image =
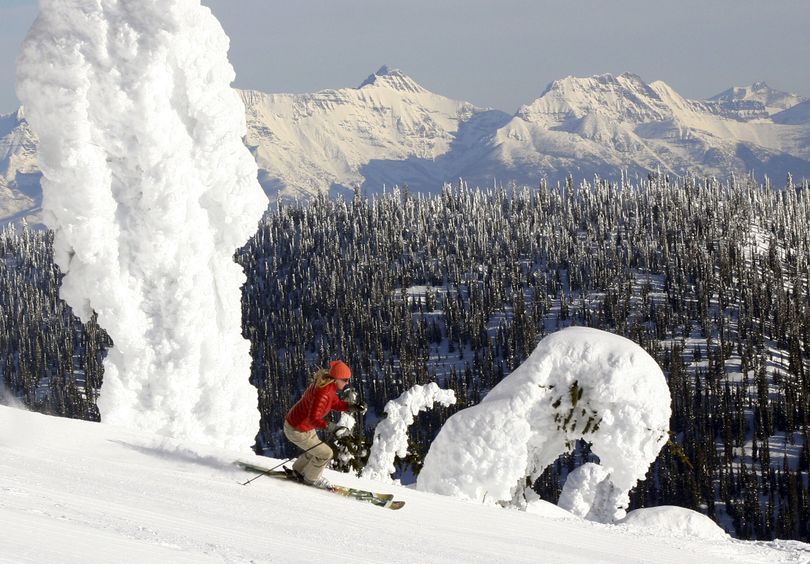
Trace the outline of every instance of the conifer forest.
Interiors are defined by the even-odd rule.
[[[434,381],[455,391],[458,404],[420,414],[410,430],[410,455],[399,462],[404,480],[419,471],[421,459],[444,421],[455,411],[474,404],[526,359],[543,336],[569,325],[590,326],[623,335],[640,344],[658,361],[668,379],[672,397],[671,440],[631,495],[632,507],[677,505],[704,512],[740,539],[810,539],[810,190],[806,181],[776,186],[751,179],[671,178],[653,173],[643,180],[610,182],[599,179],[526,188],[478,190],[461,184],[445,187],[439,195],[412,194],[405,187],[374,198],[328,199],[274,204],[251,241],[235,255],[248,274],[243,293],[243,332],[252,344],[252,383],[257,387],[261,424],[255,449],[271,456],[293,455],[281,432],[284,415],[304,390],[313,371],[335,357],[344,359],[354,370],[353,386],[371,407],[348,445],[361,459],[385,404],[412,386]],[[0,397],[39,412],[99,421],[96,403],[103,379],[103,357],[112,343],[95,321],[83,325],[58,297],[59,273],[52,260],[52,233],[9,226],[0,235]],[[543,498],[556,503],[567,472],[593,457],[582,442],[571,455],[561,457],[534,485]]]

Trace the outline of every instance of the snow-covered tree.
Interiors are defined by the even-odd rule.
[[[443,390],[435,383],[430,383],[424,386],[417,385],[406,391],[398,398],[387,403],[384,410],[386,418],[380,421],[376,426],[368,461],[361,474],[362,476],[386,482],[391,482],[391,476],[396,470],[394,463],[396,457],[404,458],[408,453],[408,428],[414,423],[414,419],[420,412],[430,410],[436,402],[447,407],[457,402],[454,390]]]
[[[588,441],[606,473],[599,502],[614,504],[599,510],[599,515],[621,518],[629,501],[629,490],[644,476],[668,438],[671,401],[665,378],[655,360],[639,346],[625,338],[591,328],[566,328],[543,339],[526,361],[488,393],[480,404],[458,412],[447,421],[431,446],[417,482],[418,489],[480,501],[510,502],[526,488],[527,476],[532,484],[553,461],[573,448],[579,438]]]

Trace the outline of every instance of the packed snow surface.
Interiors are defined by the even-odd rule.
[[[598,502],[604,506],[597,514],[610,514],[609,520],[623,518],[630,490],[644,476],[668,438],[668,426],[671,413],[669,390],[660,367],[641,347],[626,338],[590,328],[572,327],[557,332],[543,339],[525,362],[490,391],[480,404],[460,411],[447,421],[432,444],[417,482],[418,489],[483,502],[522,502],[527,478],[535,479],[562,454],[571,450],[578,439],[589,441],[605,472],[604,476],[591,475],[600,482]],[[589,478],[582,482],[597,488]]]
[[[244,105],[230,85],[235,75],[227,59],[228,39],[217,20],[198,0],[40,0],[40,13],[23,45],[18,64],[17,91],[26,108],[26,116],[39,140],[39,164],[43,174],[43,221],[55,231],[55,261],[65,274],[60,294],[85,322],[94,312],[115,343],[105,361],[104,383],[98,404],[104,421],[204,443],[250,447],[258,427],[257,394],[249,383],[249,343],[241,337],[240,287],[246,278],[232,255],[255,231],[267,201],[257,181],[257,165],[241,140],[246,132]]]
[[[240,454],[217,447],[204,447],[113,426],[49,417],[0,406],[0,561],[4,564],[90,564],[116,562],[231,563],[308,562],[457,562],[654,563],[661,564],[684,562],[766,564],[785,562],[805,563],[810,559],[810,545],[794,542],[762,543],[688,537],[660,528],[607,525],[556,515],[534,514],[449,498],[327,471],[325,476],[336,483],[388,491],[407,503],[400,511],[390,511],[282,480],[261,477],[246,487],[240,484],[256,475],[238,470],[232,463]],[[281,462],[256,456],[253,461],[270,465]],[[533,509],[554,508],[535,501]]]
[[[363,477],[390,483],[392,475],[396,469],[394,464],[396,457],[404,458],[408,452],[408,438],[407,431],[417,415],[421,412],[432,408],[435,403],[448,406],[456,403],[455,391],[451,390],[442,390],[435,382],[424,385],[416,385],[406,391],[398,398],[387,403],[384,409],[387,417],[379,422],[376,427],[368,461],[362,472]]]

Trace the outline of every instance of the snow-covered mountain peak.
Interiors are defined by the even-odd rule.
[[[750,86],[736,87],[730,88],[710,98],[709,102],[715,102],[724,110],[737,113],[739,118],[766,117],[787,109],[805,101],[804,97],[798,95],[777,90],[770,87],[763,81],[757,81]]]
[[[667,118],[669,113],[656,91],[635,74],[624,73],[617,76],[610,74],[597,75],[583,78],[571,76],[552,82],[541,96],[531,104],[521,107],[518,112],[518,117],[533,123],[552,127],[588,116],[598,116],[603,119],[642,123]]]
[[[382,67],[368,77],[359,87],[361,89],[368,86],[373,86],[389,88],[401,92],[422,93],[428,91],[399,69],[390,69],[387,65],[383,65]]]
[[[374,84],[379,77],[383,77],[388,75],[394,72],[400,74],[404,74],[398,69],[392,69],[386,64],[384,64],[376,71],[370,75],[360,84],[358,88],[362,88],[362,87],[370,84]]]
[[[631,73],[623,73],[617,76],[609,73],[584,77],[578,77],[570,75],[564,78],[552,81],[541,95],[541,99],[550,94],[563,95],[572,99],[607,91],[621,91],[627,89],[633,90],[643,88],[647,86],[639,76]]]
[[[20,106],[16,111],[6,114],[0,114],[0,135],[5,135],[14,127],[25,120],[25,114],[24,107]],[[2,123],[9,129],[5,130],[4,131]]]
[[[341,191],[366,186],[371,190],[382,190],[384,186],[405,183],[411,185],[430,184],[440,189],[447,177],[434,171],[434,163],[448,153],[453,145],[468,146],[503,122],[499,113],[476,107],[468,102],[451,99],[423,88],[402,71],[383,66],[359,87],[327,90],[309,94],[267,94],[243,90],[248,130],[247,140],[261,169],[273,173],[259,178],[269,193],[295,196],[326,191]],[[406,172],[399,168],[404,163],[423,163]],[[398,172],[392,176],[390,167],[398,168]],[[459,177],[454,169],[449,178]]]

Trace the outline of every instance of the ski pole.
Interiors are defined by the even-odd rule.
[[[273,471],[287,463],[297,457],[289,458],[280,463],[273,467],[263,472],[241,484],[244,486],[248,485],[255,480]],[[325,443],[322,441],[319,442],[308,449],[302,452],[299,456],[305,454],[311,450]]]
[[[249,484],[253,481],[269,473],[282,466],[294,458],[289,458],[275,466],[263,472],[251,479],[241,484],[241,485],[245,486]],[[344,427],[338,427],[334,433],[334,438],[339,438],[348,433],[348,429]],[[322,444],[331,444],[323,440],[302,452],[299,457]]]

